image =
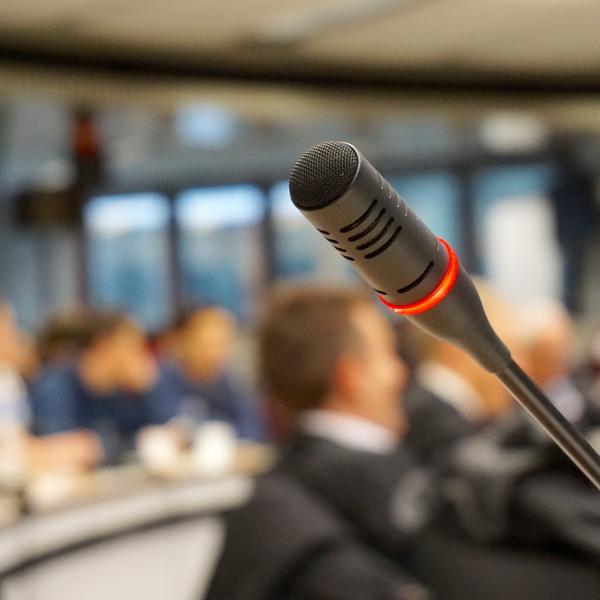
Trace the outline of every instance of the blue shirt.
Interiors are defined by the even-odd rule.
[[[35,434],[42,435],[58,433],[79,429],[85,429],[93,431],[98,435],[103,445],[106,462],[112,463],[118,460],[123,452],[134,449],[135,433],[145,426],[165,424],[179,413],[179,407],[176,403],[176,399],[164,389],[167,369],[161,369],[161,375],[154,389],[140,394],[115,393],[104,395],[100,395],[88,389],[80,379],[75,365],[61,365],[45,369],[32,386],[31,397]]]
[[[172,403],[180,407],[180,417],[194,426],[208,420],[216,420],[228,423],[233,427],[238,438],[262,442],[265,438],[265,429],[264,416],[261,410],[256,396],[227,373],[213,380],[199,384],[191,382],[180,372],[173,369],[166,373],[163,382],[164,389],[168,388]]]

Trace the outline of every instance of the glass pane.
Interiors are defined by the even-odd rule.
[[[476,227],[485,275],[494,281],[507,297],[515,301],[542,296],[559,296],[561,284],[561,256],[555,234],[554,213],[548,197],[554,178],[552,168],[547,165],[526,165],[483,170],[476,180],[475,211]]]
[[[252,315],[264,276],[264,262],[261,227],[264,216],[264,196],[260,189],[250,185],[238,185],[186,191],[179,196],[176,206],[176,216],[181,234],[180,249],[182,262],[184,295],[189,302],[217,304],[227,308],[243,319]]]
[[[323,238],[295,207],[290,198],[288,186],[288,181],[277,183],[273,188],[271,194],[275,235],[275,254],[277,277],[282,278],[309,278],[324,281],[341,283],[355,281],[356,277],[355,272]]]
[[[120,196],[106,196],[93,198],[86,207],[84,216],[88,239],[91,301],[96,304],[128,311],[141,320],[146,327],[153,329],[162,326],[169,317],[168,239],[169,205],[166,198],[158,194],[150,193]]]
[[[398,192],[407,204],[436,235],[443,238],[453,247],[460,257],[463,248],[460,223],[460,185],[457,178],[445,172],[433,172],[425,174],[403,176],[389,179],[390,183]]]

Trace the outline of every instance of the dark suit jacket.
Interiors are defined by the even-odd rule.
[[[455,536],[447,539],[437,531],[430,532],[424,525],[435,503],[430,495],[426,475],[414,467],[409,455],[401,448],[396,454],[380,455],[351,450],[320,438],[303,435],[292,441],[274,472],[259,480],[256,494],[249,504],[229,516],[227,542],[207,600],[384,600],[428,597],[427,592],[406,575],[404,568],[422,576],[444,600],[487,598],[547,598],[547,588],[556,586],[556,598],[571,597],[563,592],[572,588],[571,570],[579,565],[564,564],[554,555],[536,558],[522,553],[478,547]],[[537,484],[531,488],[530,500],[538,516],[548,523],[539,509],[538,495],[548,502],[551,515],[550,499],[559,497]],[[583,588],[595,589],[596,581],[581,563],[580,568]],[[471,569],[481,569],[483,573],[473,586]],[[570,500],[562,508],[579,510],[579,505]],[[587,527],[587,539],[594,538],[594,527]],[[521,575],[513,581],[513,574],[522,562]],[[536,575],[529,578],[522,574],[532,567]],[[589,590],[580,596],[585,599],[595,597]],[[592,496],[581,509],[593,507]]]
[[[418,384],[413,382],[406,392],[403,399],[403,404],[409,424],[409,429],[405,442],[425,464],[446,465],[448,458],[449,452],[454,446],[458,442],[472,434],[477,430],[477,426],[467,420],[452,406]]]
[[[396,452],[388,454],[377,454],[348,448],[319,437],[307,435],[298,435],[284,452],[278,469],[293,478],[334,511],[351,527],[354,533],[368,544],[394,560],[398,564],[402,564],[412,541],[427,525],[436,505],[435,492],[431,477],[425,470],[415,467],[412,457],[405,448],[399,447]]]
[[[404,577],[395,565],[368,548],[353,536],[351,529],[327,506],[279,469],[258,479],[255,495],[248,504],[227,516],[227,535],[224,549],[205,600],[347,600],[356,598],[362,600],[424,600],[429,597],[424,589]]]

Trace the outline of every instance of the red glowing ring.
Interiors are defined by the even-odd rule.
[[[422,313],[431,309],[441,302],[449,293],[452,289],[456,280],[459,269],[459,261],[452,247],[442,238],[438,238],[439,242],[444,246],[448,254],[449,260],[447,270],[439,285],[428,295],[418,302],[402,306],[395,305],[390,303],[380,296],[379,297],[383,304],[398,314],[407,315],[413,315]]]

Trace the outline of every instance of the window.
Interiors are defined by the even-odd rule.
[[[176,217],[181,236],[179,249],[181,258],[184,296],[187,302],[218,304],[232,311],[239,317],[244,319],[252,316],[260,289],[264,281],[264,256],[262,240],[262,227],[265,205],[264,195],[259,188],[249,185],[237,185],[191,190],[181,193],[176,204]]]
[[[548,165],[528,165],[485,169],[476,179],[475,192],[476,196],[475,215],[479,235],[478,242],[483,260],[484,272],[509,298],[515,301],[542,296],[559,296],[561,284],[561,258],[554,231],[554,214],[547,195],[553,182],[553,171]]]
[[[134,315],[149,329],[160,328],[170,315],[168,239],[169,202],[163,195],[148,193],[117,196],[105,196],[93,198],[86,207],[84,217],[88,240],[89,258],[89,276],[90,298],[93,304],[127,311]]]

